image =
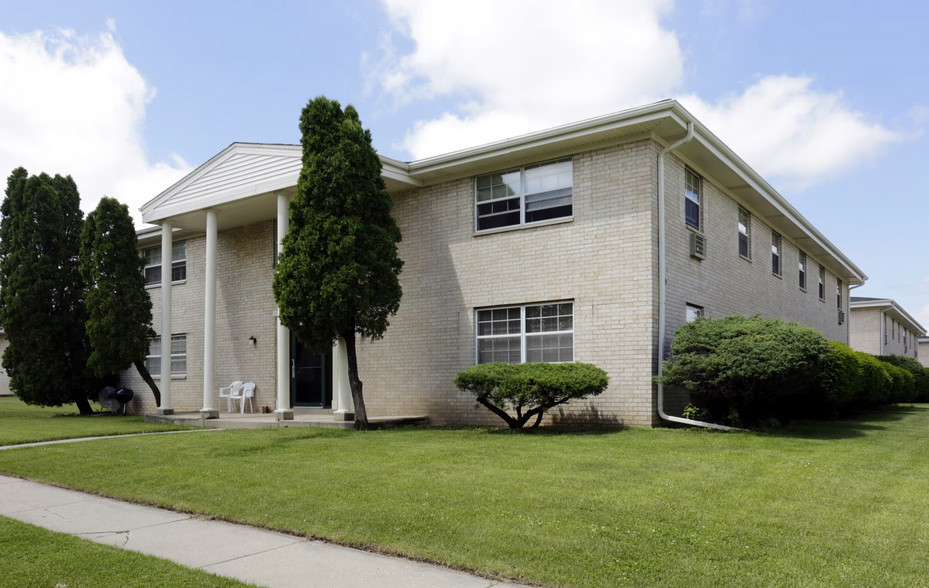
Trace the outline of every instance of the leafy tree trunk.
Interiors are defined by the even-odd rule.
[[[75,401],[75,403],[78,408],[81,415],[90,415],[95,414],[87,398],[80,396],[78,396]]]
[[[362,390],[362,383],[358,376],[358,370],[356,350],[356,342],[354,332],[340,334],[346,344],[348,363],[348,373],[354,406],[355,424],[355,430],[368,430],[368,423]]]
[[[155,399],[157,407],[161,407],[161,397],[160,392],[152,377],[144,364],[144,361],[140,359],[136,359],[133,363],[141,376],[151,389]]]

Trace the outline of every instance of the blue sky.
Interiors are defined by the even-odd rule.
[[[893,297],[929,328],[929,251],[923,231],[929,214],[929,138],[929,37],[925,33],[929,3],[903,2],[736,0],[577,0],[570,5],[542,0],[473,0],[460,6],[423,0],[359,0],[340,2],[68,2],[2,0],[0,35],[0,167],[73,174],[90,209],[104,192],[136,207],[234,141],[297,143],[300,107],[319,93],[356,106],[382,154],[405,160],[619,110],[661,98],[676,97],[754,167],[871,278],[856,295]]]

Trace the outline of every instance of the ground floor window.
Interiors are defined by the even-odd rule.
[[[171,336],[170,349],[171,375],[186,375],[186,334],[177,334]],[[161,337],[155,337],[150,340],[149,352],[145,360],[145,364],[150,374],[157,377],[161,374],[162,350],[162,342]]]
[[[574,343],[573,302],[553,302],[549,303],[494,308],[477,310],[476,315],[477,332],[476,339],[477,364],[496,362],[513,363],[536,362],[558,363],[574,361]]]
[[[691,304],[686,304],[686,322],[691,323],[704,316],[704,311],[703,307]]]

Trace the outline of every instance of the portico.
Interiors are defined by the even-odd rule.
[[[160,288],[160,334],[165,357],[178,328],[184,329],[188,365],[183,375],[176,373],[167,357],[161,360],[159,376],[162,400],[158,415],[172,415],[177,404],[171,380],[187,389],[186,405],[178,411],[190,411],[190,394],[196,383],[190,381],[202,364],[202,419],[215,419],[220,415],[216,402],[219,386],[228,385],[228,378],[256,381],[264,403],[273,398],[273,413],[276,421],[294,420],[293,399],[307,396],[300,386],[323,386],[317,408],[331,410],[335,421],[354,420],[344,344],[337,342],[323,364],[329,371],[322,380],[318,374],[298,378],[297,358],[291,356],[293,341],[288,328],[281,324],[271,292],[271,277],[289,225],[288,209],[302,166],[301,147],[289,145],[259,145],[235,143],[141,208],[144,222],[159,225],[161,260],[170,260],[175,243],[184,239],[204,243],[202,266],[192,267],[183,281],[177,281],[165,261],[160,284],[148,286]],[[192,323],[178,327],[174,306],[176,289],[183,288],[185,314],[190,314],[190,303],[202,301],[202,339],[191,332]],[[241,368],[218,369],[230,353],[254,359],[252,370],[274,376],[262,378]],[[222,298],[225,335],[224,350],[218,353],[217,308],[218,286]],[[273,233],[273,249],[244,242],[255,232]],[[140,231],[140,246],[153,245],[156,229]],[[274,346],[274,370],[267,370],[266,351],[269,344]],[[228,311],[229,305],[242,305],[238,310],[242,331]],[[272,320],[274,337],[255,336],[255,329],[266,331]],[[246,268],[241,256],[249,255],[251,264],[261,267],[259,272]],[[224,275],[225,292],[217,280],[217,273]],[[202,286],[199,296],[190,290]],[[241,249],[232,255],[229,249]]]

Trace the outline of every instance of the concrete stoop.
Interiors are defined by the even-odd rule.
[[[348,429],[354,429],[354,422],[334,420],[333,415],[323,411],[305,411],[296,410],[293,420],[277,420],[274,414],[258,414],[220,413],[219,418],[208,419],[203,417],[200,412],[175,413],[170,415],[146,414],[144,418],[145,422],[224,429],[251,429],[301,427],[318,427]],[[403,415],[401,416],[369,417],[369,425],[371,429],[385,429],[403,426],[428,426],[429,420],[427,415]]]

